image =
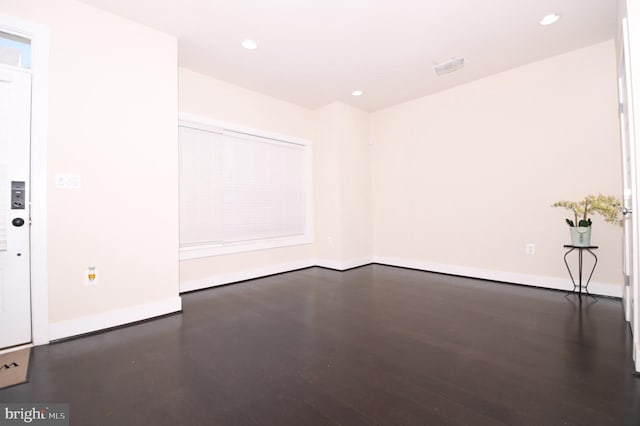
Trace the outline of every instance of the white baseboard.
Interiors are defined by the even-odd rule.
[[[312,263],[316,266],[342,271],[366,265],[370,264],[374,261],[372,257],[364,257],[362,258],[349,260],[347,261],[343,261],[324,259],[317,259]]]
[[[494,281],[568,291],[573,288],[568,277],[564,278],[508,272],[412,260],[376,256],[344,261],[325,259],[311,259],[304,261],[292,262],[226,274],[214,275],[203,279],[181,282],[180,287],[180,292],[187,292],[266,276],[316,266],[342,271],[374,263],[467,277],[484,279]],[[623,286],[611,283],[592,281],[588,287],[591,294],[622,298]]]
[[[182,293],[243,281],[280,273],[288,272],[300,269],[317,266],[342,271],[361,266],[367,265],[373,262],[372,257],[366,257],[342,262],[342,261],[323,259],[312,259],[301,261],[284,263],[267,267],[251,269],[238,272],[215,275],[203,279],[184,281],[180,283],[180,292]]]
[[[178,296],[146,304],[134,306],[126,308],[83,317],[75,319],[57,322],[49,324],[49,334],[50,340],[57,340],[102,330],[164,315],[181,311],[182,307],[181,298]]]
[[[372,259],[376,263],[421,270],[488,280],[532,286],[546,288],[569,291],[573,287],[569,278],[563,278],[507,272],[453,265],[435,263],[413,260],[375,256]],[[622,298],[623,285],[619,284],[592,281],[589,285],[589,292],[593,294]]]
[[[632,321],[631,315],[632,311],[631,298],[632,300],[632,290],[630,286],[625,285],[623,288],[624,298],[623,305],[625,317],[625,321],[629,322]]]
[[[561,290],[570,290],[572,286],[569,279],[507,272],[395,258],[375,256],[341,262],[341,261],[322,259],[312,259],[275,265],[232,273],[212,276],[205,279],[182,282],[180,286],[180,292],[186,292],[295,270],[315,266],[324,267],[341,271],[375,263],[454,275]],[[49,340],[57,340],[102,330],[180,311],[182,307],[181,298],[179,296],[151,303],[49,324]],[[590,282],[589,291],[594,294],[616,297],[622,297],[623,286],[612,283]],[[640,354],[640,347],[634,350]],[[640,359],[637,365],[640,369]]]
[[[180,283],[180,292],[182,293],[242,281],[295,270],[315,266],[314,260],[303,261],[291,262],[265,267],[224,274],[214,275],[203,279],[186,281]]]
[[[32,343],[28,343],[30,344],[26,344],[12,347],[1,350],[0,351],[0,355],[2,355],[33,347],[36,346]]]

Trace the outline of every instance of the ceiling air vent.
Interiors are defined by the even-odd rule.
[[[457,57],[441,63],[434,66],[434,70],[438,76],[450,73],[460,69],[464,67],[464,58],[460,57]]]

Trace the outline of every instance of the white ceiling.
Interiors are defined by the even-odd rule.
[[[179,65],[216,78],[313,109],[337,100],[371,111],[413,99],[527,63],[614,38],[616,0],[82,0],[88,3],[178,37]],[[465,69],[440,77],[436,76],[432,65],[462,55],[465,59]],[[560,13],[561,20],[548,28],[538,25],[539,18],[549,13]],[[256,40],[260,48],[251,51],[239,46],[246,37]],[[365,94],[355,99],[350,92],[361,89]]]

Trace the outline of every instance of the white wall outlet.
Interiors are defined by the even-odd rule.
[[[84,280],[85,286],[94,286],[98,284],[98,278],[99,276],[97,268],[94,266],[89,266],[85,271]]]
[[[534,243],[526,243],[525,246],[525,253],[528,255],[534,255],[535,253],[536,248]]]

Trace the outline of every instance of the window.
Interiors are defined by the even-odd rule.
[[[30,40],[14,35],[2,32],[0,32],[0,63],[20,68],[31,69],[31,44]]]
[[[179,127],[180,149],[180,245],[181,259],[186,259],[307,243],[311,243],[311,159],[310,144],[305,141],[273,135],[253,130],[242,130],[192,117],[182,116]]]

